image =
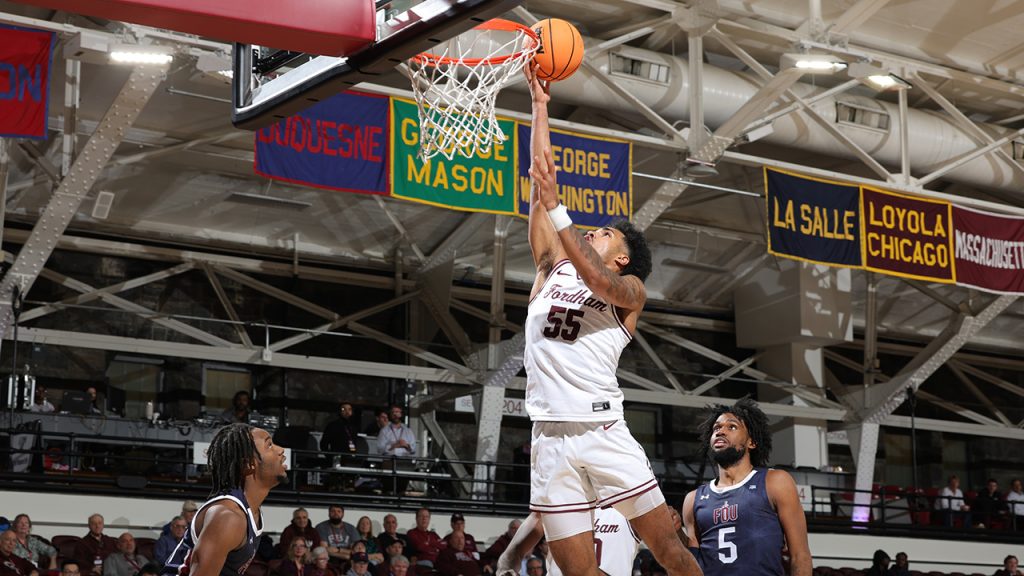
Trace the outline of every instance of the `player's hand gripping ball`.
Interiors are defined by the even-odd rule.
[[[556,18],[551,18],[537,22],[532,28],[539,38],[540,47],[533,58],[537,65],[536,73],[539,79],[549,81],[559,81],[568,78],[580,67],[584,53],[584,46],[581,34],[572,24],[564,20]]]

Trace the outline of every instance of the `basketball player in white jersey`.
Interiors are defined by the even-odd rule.
[[[676,535],[663,496],[641,446],[632,437],[623,419],[623,396],[615,377],[620,353],[630,341],[647,296],[643,282],[651,268],[650,250],[642,233],[626,221],[580,235],[559,200],[548,123],[549,86],[539,80],[530,65],[525,71],[533,99],[531,190],[529,239],[537,270],[525,324],[526,342],[524,361],[528,377],[526,404],[533,423],[531,461],[531,511],[539,513],[553,557],[564,573],[574,576],[598,576],[592,518],[593,508],[614,506],[630,523],[671,576],[700,576],[700,569]]]
[[[601,574],[605,576],[631,576],[635,557],[639,550],[640,539],[635,534],[626,518],[613,508],[599,508],[594,511],[594,532],[595,554]],[[498,561],[495,576],[517,576],[519,567],[526,556],[537,546],[544,534],[539,514],[532,512],[521,525]],[[564,573],[550,557],[546,559],[547,576],[563,576]]]

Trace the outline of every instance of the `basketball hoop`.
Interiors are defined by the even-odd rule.
[[[472,158],[477,152],[488,153],[494,142],[503,142],[506,138],[495,117],[496,98],[499,91],[533,57],[539,46],[536,33],[522,24],[502,19],[492,19],[447,42],[440,54],[424,52],[409,60],[413,90],[418,107],[420,130],[420,159],[425,162],[439,153],[451,161],[456,153]]]

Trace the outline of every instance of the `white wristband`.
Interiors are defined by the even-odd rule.
[[[568,214],[567,208],[562,204],[559,205],[548,211],[548,215],[553,225],[556,232],[560,231],[573,225],[573,223]]]

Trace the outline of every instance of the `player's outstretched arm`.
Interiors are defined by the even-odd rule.
[[[219,576],[228,554],[242,545],[247,535],[247,519],[241,510],[225,505],[214,504],[206,510],[198,540],[190,558],[189,576]]]
[[[506,549],[499,558],[495,572],[495,576],[514,576],[518,575],[523,558],[535,548],[544,534],[539,514],[531,512],[529,516],[524,520]]]
[[[770,470],[767,479],[767,490],[769,496],[776,508],[790,554],[791,564],[791,576],[812,576],[812,561],[808,542],[806,520],[799,498],[795,483],[790,475],[784,471],[778,470]]]
[[[559,241],[547,212],[539,202],[536,179],[532,179],[528,232],[530,245],[541,283],[545,279],[555,263],[565,257]],[[535,70],[537,64],[532,62],[523,68],[533,100],[531,136],[531,158],[542,157],[545,149],[551,148],[547,105],[550,99],[549,91],[550,84],[537,78]]]

